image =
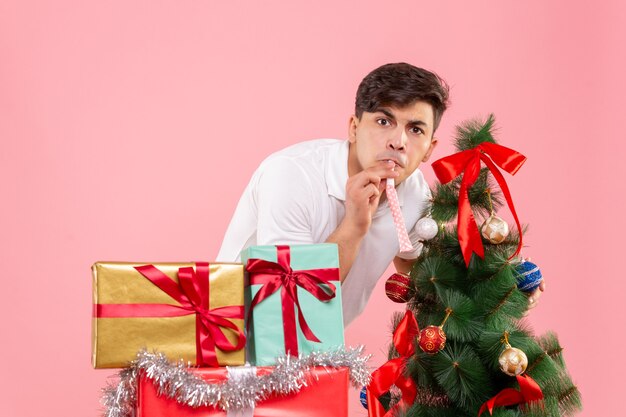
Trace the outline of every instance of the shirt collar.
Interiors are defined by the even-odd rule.
[[[331,148],[327,161],[326,168],[326,181],[328,190],[328,194],[342,201],[345,201],[346,184],[348,179],[348,168],[349,142],[350,141],[346,140]],[[396,187],[399,204],[402,207],[404,203],[406,184],[411,177],[409,177]],[[416,174],[417,170],[412,175]]]

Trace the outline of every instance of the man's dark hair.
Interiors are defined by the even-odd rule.
[[[445,81],[436,74],[421,68],[405,63],[390,63],[377,68],[368,74],[361,82],[357,90],[355,106],[355,116],[360,119],[363,112],[374,112],[382,106],[392,106],[402,108],[410,105],[417,101],[423,101],[432,105],[434,116],[434,131],[438,128],[442,115],[448,106],[449,88]]]

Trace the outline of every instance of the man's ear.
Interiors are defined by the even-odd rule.
[[[438,139],[435,137],[433,137],[431,141],[430,147],[424,156],[422,160],[422,162],[427,162],[431,155],[438,142]]]
[[[356,132],[359,121],[359,120],[356,115],[354,115],[354,114],[350,116],[349,121],[349,125],[348,138],[350,143],[355,143],[356,139]]]

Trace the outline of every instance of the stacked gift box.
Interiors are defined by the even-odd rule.
[[[321,415],[347,416],[348,368],[311,366],[299,367],[303,358],[340,350],[344,345],[338,253],[335,244],[251,246],[241,254],[242,263],[137,263],[99,262],[94,265],[93,364],[95,368],[135,367],[138,385],[134,405],[139,417],[182,416],[237,416]],[[290,395],[285,395],[285,388],[272,393],[271,386],[283,386],[285,380],[290,380]],[[164,358],[170,361],[188,364],[189,368],[162,363]],[[225,393],[226,388],[237,391],[238,386],[243,395]],[[263,385],[263,393],[245,393]],[[223,399],[229,395],[234,399],[229,403]],[[220,398],[219,403],[210,398]]]

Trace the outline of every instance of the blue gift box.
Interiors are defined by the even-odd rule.
[[[320,244],[280,246],[254,246],[242,251],[241,260],[246,267],[247,282],[245,294],[246,316],[250,318],[247,350],[249,362],[259,366],[274,365],[276,357],[285,355],[288,349],[291,355],[308,354],[314,351],[329,351],[344,345],[344,333],[342,309],[338,250],[336,244]],[[327,294],[334,289],[335,296],[323,302],[311,293]],[[267,297],[252,307],[252,314],[249,313],[253,302],[260,290]],[[308,340],[301,324],[308,328],[320,342]],[[288,287],[294,288],[295,297],[301,307],[301,318],[295,300],[289,294]],[[274,292],[267,295],[271,287]]]

